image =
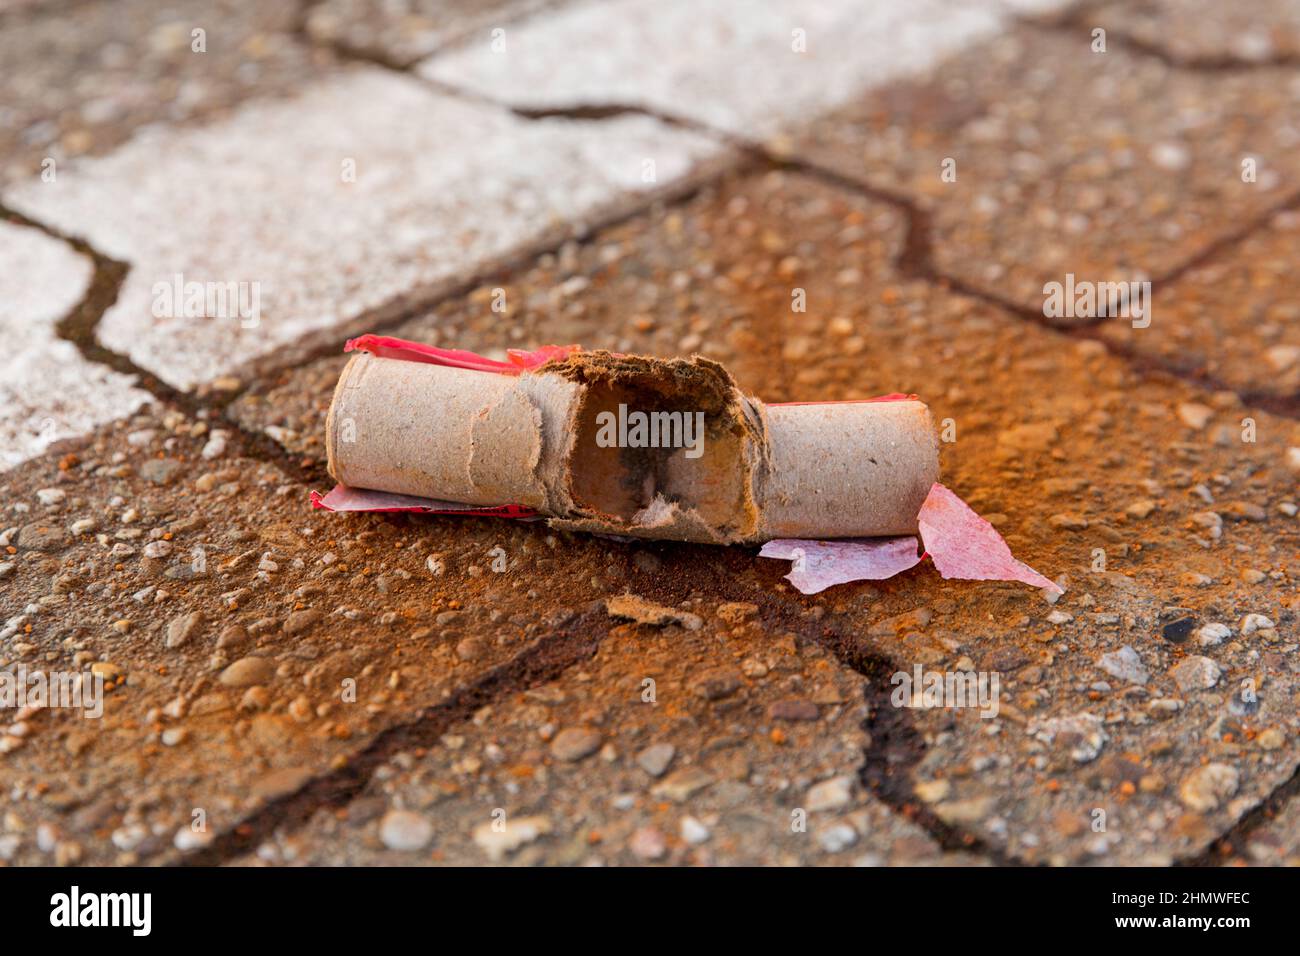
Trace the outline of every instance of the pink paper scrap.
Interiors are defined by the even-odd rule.
[[[814,594],[834,585],[860,580],[883,580],[909,569],[921,561],[915,536],[888,538],[847,539],[823,541],[791,539],[777,539],[764,543],[758,556],[793,560],[791,572],[784,576],[803,594]]]

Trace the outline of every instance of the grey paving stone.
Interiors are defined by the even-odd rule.
[[[32,228],[0,220],[0,330],[7,347],[0,378],[0,406],[5,410],[0,422],[0,471],[38,454],[56,440],[83,433],[118,416],[129,414],[149,399],[148,394],[132,387],[132,379],[85,361],[74,344],[59,338],[55,324],[77,306],[89,287],[94,265],[65,243]]]
[[[699,4],[688,1],[603,0],[573,4],[507,29],[503,38],[480,37],[429,58],[421,70],[434,79],[519,106],[532,108],[631,105],[677,114],[750,138],[770,137],[785,125],[846,101],[866,88],[901,75],[923,72],[946,54],[992,33],[1005,23],[1002,11],[943,0],[867,5],[834,1],[767,3],[760,17],[742,0]]]
[[[98,339],[178,388],[191,389],[307,333],[332,328],[422,286],[463,275],[551,230],[581,229],[581,222],[631,195],[671,182],[720,149],[710,140],[638,116],[597,123],[520,120],[506,112],[433,93],[418,81],[374,69],[360,68],[308,88],[292,99],[248,104],[226,120],[197,129],[152,128],[107,157],[84,160],[53,183],[32,182],[14,188],[5,199],[34,218],[84,238],[103,252],[132,265],[119,296],[98,327]]]

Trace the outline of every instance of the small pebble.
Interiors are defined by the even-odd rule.
[[[433,837],[434,831],[432,823],[421,815],[406,810],[389,810],[381,821],[379,831],[381,841],[390,849],[400,851],[416,851],[425,847]]]
[[[669,767],[676,753],[675,747],[668,743],[657,743],[649,746],[636,755],[636,761],[639,767],[652,777],[660,777]]]
[[[576,762],[596,752],[602,743],[602,735],[590,727],[575,727],[561,730],[552,741],[550,747],[551,753],[556,759],[567,762]]]
[[[1232,635],[1231,629],[1227,625],[1217,622],[1212,622],[1204,625],[1196,630],[1195,635],[1198,645],[1204,647],[1216,646]]]
[[[1249,635],[1261,630],[1275,628],[1274,622],[1264,615],[1256,613],[1251,613],[1242,617],[1239,623],[1239,629],[1242,635]]]
[[[219,680],[225,686],[241,688],[267,683],[273,679],[275,672],[275,667],[272,661],[262,657],[249,656],[230,664],[221,674]]]
[[[304,633],[309,630],[319,621],[323,618],[323,613],[315,609],[305,609],[292,612],[285,621],[283,628],[284,633],[291,636]]]
[[[1184,694],[1211,688],[1217,684],[1221,675],[1221,668],[1213,661],[1205,656],[1189,656],[1169,670],[1169,674]]]
[[[165,558],[171,554],[174,548],[171,541],[160,539],[151,542],[145,546],[143,553],[145,558],[150,559],[161,559]]]
[[[706,842],[711,836],[710,829],[693,816],[684,816],[680,823],[680,832],[683,840],[692,845],[696,845]]]
[[[1280,749],[1285,744],[1285,734],[1279,729],[1274,727],[1265,729],[1256,737],[1256,742],[1261,749],[1269,751]]]
[[[853,781],[850,776],[838,776],[816,784],[809,788],[805,796],[804,809],[810,812],[839,809],[848,805],[852,799]]]
[[[503,824],[496,820],[481,824],[474,829],[472,836],[474,841],[486,854],[491,862],[498,862],[518,848],[534,841],[551,830],[551,824],[546,818],[538,816],[516,818],[508,817]]]
[[[1178,416],[1184,424],[1198,431],[1204,428],[1214,413],[1213,409],[1203,404],[1197,403],[1181,403],[1177,409]]]
[[[1239,785],[1239,775],[1236,769],[1228,765],[1220,763],[1210,763],[1195,770],[1184,779],[1179,788],[1179,799],[1191,810],[1202,813],[1211,812],[1236,793]]]
[[[666,851],[666,838],[657,828],[648,826],[641,828],[634,832],[628,843],[630,851],[637,857],[644,860],[657,860],[663,857]]]
[[[168,625],[165,644],[167,648],[176,648],[187,644],[203,624],[203,616],[201,612],[197,611],[180,615],[172,619]]]
[[[854,845],[858,839],[858,833],[854,828],[846,823],[838,823],[818,832],[817,837],[819,843],[824,851],[830,853],[838,853]]]
[[[229,435],[228,431],[221,429],[214,429],[201,452],[201,457],[206,460],[211,460],[221,457],[226,452]]]
[[[1100,668],[1118,679],[1137,685],[1143,685],[1147,682],[1149,675],[1148,671],[1135,650],[1130,645],[1125,645],[1120,650],[1104,654],[1099,658],[1097,663]]]

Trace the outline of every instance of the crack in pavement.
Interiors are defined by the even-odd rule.
[[[1297,765],[1291,776],[1280,784],[1222,834],[1212,840],[1202,852],[1174,861],[1173,865],[1180,867],[1201,867],[1222,865],[1224,860],[1234,855],[1248,858],[1247,847],[1250,835],[1259,828],[1271,822],[1300,792],[1300,764]]]
[[[627,590],[659,602],[677,604],[702,590],[720,601],[745,600],[758,603],[764,628],[772,632],[789,631],[822,648],[864,678],[863,691],[870,710],[864,725],[869,741],[858,779],[866,792],[925,832],[942,850],[969,854],[1002,865],[1024,865],[976,835],[942,821],[913,797],[911,770],[926,749],[907,712],[890,705],[890,677],[898,667],[877,648],[864,646],[844,629],[808,616],[807,607],[774,591],[751,592],[737,588],[732,575],[699,546],[660,542],[661,570],[652,572],[636,567],[630,547],[625,552]],[[255,850],[264,841],[301,830],[320,810],[344,808],[363,793],[377,769],[403,751],[435,746],[442,736],[486,706],[560,678],[574,666],[595,657],[616,622],[606,614],[603,598],[588,605],[554,632],[537,637],[527,649],[455,692],[448,701],[425,708],[415,719],[384,730],[346,764],[311,779],[291,793],[269,802],[215,837],[208,846],[185,855],[169,865],[186,867],[228,864]],[[722,560],[738,566],[754,556],[726,553]]]
[[[1122,49],[1155,59],[1173,69],[1211,74],[1242,72],[1272,68],[1292,68],[1300,66],[1300,53],[1280,53],[1256,59],[1243,57],[1229,53],[1181,55],[1158,42],[1149,41],[1127,31],[1106,26],[1097,19],[1089,21],[1089,17],[1099,17],[1099,4],[1084,2],[1057,13],[1023,17],[1023,23],[1060,32],[1080,31],[1089,35],[1093,29],[1104,28],[1107,45],[1114,43]]]
[[[64,233],[8,207],[0,201],[0,219],[35,230],[64,243],[89,260],[93,267],[92,278],[82,299],[54,324],[55,336],[74,345],[86,361],[134,378],[136,386],[147,392],[159,403],[193,418],[219,411],[241,393],[239,389],[207,399],[198,394],[178,390],[125,355],[104,346],[97,337],[96,330],[104,315],[116,302],[130,266],[99,251],[82,238]],[[303,475],[286,450],[266,434],[250,431],[235,422],[229,422],[232,444],[239,455],[274,464],[301,482]],[[80,434],[62,441],[74,441],[88,437]],[[224,418],[216,417],[219,424]]]
[[[809,616],[810,606],[771,587],[756,591],[738,589],[734,582],[740,564],[757,559],[755,554],[727,552],[723,560],[737,566],[734,571],[702,557],[698,549],[706,546],[677,545],[673,556],[659,555],[665,566],[654,574],[632,567],[629,575],[634,593],[665,604],[677,604],[701,588],[720,600],[757,603],[765,630],[775,633],[790,631],[830,653],[841,665],[861,675],[868,712],[863,728],[869,738],[858,778],[864,790],[896,814],[922,829],[942,850],[970,854],[1004,866],[1027,865],[969,831],[942,820],[914,796],[912,772],[927,748],[908,710],[891,705],[892,677],[901,667],[881,647],[862,641],[836,622]],[[680,559],[688,566],[670,574],[669,562]]]
[[[584,226],[575,238],[570,227],[486,264],[473,277],[444,285],[428,296],[402,295],[347,325],[372,332],[394,327],[570,241],[588,242],[603,230],[640,216],[658,203],[681,204],[724,176],[763,168],[793,171],[892,206],[905,214],[905,239],[894,265],[905,275],[950,288],[1010,315],[1069,337],[1096,340],[1142,374],[1166,374],[1204,389],[1233,391],[1246,402],[1287,418],[1300,418],[1300,395],[1278,396],[1229,388],[1201,370],[1141,355],[1101,338],[1093,323],[1060,325],[1031,309],[943,273],[933,263],[933,228],[929,213],[907,195],[867,183],[699,122],[639,105],[614,103],[531,109],[513,107],[421,76],[412,69],[424,56],[406,63],[380,50],[350,48],[344,41],[320,42],[307,29],[307,15],[319,0],[306,0],[294,32],[312,47],[328,47],[342,59],[400,72],[445,93],[489,104],[530,120],[562,119],[597,122],[626,115],[643,115],[711,137],[730,149],[706,175],[687,177]],[[377,768],[401,750],[433,744],[447,729],[507,695],[554,680],[596,653],[610,626],[602,607],[583,611],[556,634],[544,635],[519,654],[453,694],[452,699],[424,709],[415,720],[386,729],[344,766],[313,778],[293,793],[271,801],[175,865],[211,865],[233,861],[273,834],[300,829],[319,809],[344,807],[364,789]],[[922,828],[943,849],[977,855],[1003,865],[1025,865],[974,834],[946,823],[914,798],[911,771],[926,749],[909,713],[891,705],[889,677],[897,668],[879,648],[867,647],[836,623],[807,618],[804,604],[773,591],[740,595],[716,563],[683,546],[690,572],[637,581],[637,592],[670,602],[704,585],[725,598],[759,602],[761,619],[801,635],[862,676],[869,714],[864,727],[870,738],[859,777],[864,788],[892,810]],[[104,347],[95,335],[98,322],[116,300],[130,265],[104,255],[79,238],[63,234],[0,204],[0,217],[39,230],[66,243],[93,261],[94,275],[83,300],[56,324],[56,334],[77,346],[84,359],[130,375],[157,400],[187,414],[221,412],[250,387],[210,397],[179,391],[121,354]],[[1209,865],[1229,847],[1239,848],[1250,834],[1300,792],[1300,770],[1198,855],[1176,865]],[[319,477],[268,435],[251,431],[223,414],[242,455],[274,464],[302,482]],[[1211,244],[1152,283],[1170,284],[1265,226],[1273,215],[1300,202],[1300,194]],[[276,371],[288,371],[337,351],[340,327],[307,337],[285,348],[295,359],[278,363]],[[1219,70],[1277,66],[1279,62],[1175,62],[1159,49],[1144,49],[1122,34],[1116,39],[1180,69]],[[1042,24],[1054,29],[1078,29],[1085,12],[1073,9],[1065,19]]]
[[[463,44],[478,30],[487,28],[481,24],[460,31],[441,40],[435,49],[403,57],[396,55],[379,44],[357,45],[342,37],[317,37],[310,28],[311,12],[325,0],[301,0],[294,22],[290,32],[299,42],[309,47],[328,50],[343,60],[368,64],[419,78],[415,68],[448,48]],[[506,9],[495,12],[492,22],[493,29],[516,25],[538,16],[561,9],[569,4],[569,0],[539,0],[538,3],[518,9]]]
[[[934,229],[930,212],[904,193],[852,177],[811,160],[775,151],[765,144],[747,139],[696,121],[635,104],[602,103],[566,108],[527,109],[504,106],[521,117],[532,119],[568,118],[595,121],[630,114],[646,115],[666,124],[713,136],[750,161],[768,168],[800,173],[840,189],[892,206],[905,216],[904,245],[893,264],[904,275],[949,289],[993,307],[1005,314],[1072,339],[1098,342],[1113,356],[1120,359],[1141,376],[1166,375],[1204,391],[1234,393],[1245,403],[1283,418],[1300,419],[1300,391],[1281,395],[1261,389],[1245,389],[1232,385],[1209,373],[1204,367],[1138,351],[1134,347],[1106,338],[1097,330],[1111,319],[1103,316],[1076,322],[1055,321],[1036,310],[940,269],[934,261]],[[1186,273],[1209,263],[1266,227],[1274,215],[1300,206],[1300,192],[1288,196],[1239,227],[1220,236],[1166,272],[1151,279],[1153,296],[1159,288],[1177,283]]]
[[[750,144],[756,154],[775,167],[798,172],[835,187],[893,206],[905,215],[905,236],[903,246],[893,264],[901,274],[956,292],[990,306],[1009,316],[1072,339],[1095,341],[1142,376],[1167,375],[1204,391],[1233,393],[1246,403],[1283,418],[1300,419],[1300,392],[1283,394],[1234,386],[1209,373],[1203,366],[1140,352],[1131,345],[1108,339],[1098,330],[1113,318],[1101,317],[1072,322],[1055,321],[1038,311],[943,270],[934,263],[934,231],[930,212],[907,195],[862,181],[806,159],[775,154],[760,144]],[[1175,285],[1188,273],[1209,263],[1267,227],[1273,216],[1300,206],[1300,191],[1286,197],[1236,229],[1221,236],[1163,274],[1150,278],[1153,297],[1160,288]]]
[[[181,857],[169,865],[181,867],[222,865],[240,858],[271,837],[295,832],[305,826],[319,810],[344,808],[363,792],[376,770],[402,751],[433,747],[450,728],[472,718],[475,713],[508,697],[557,679],[571,667],[593,657],[610,628],[602,602],[597,602],[565,623],[559,631],[538,637],[526,648],[475,681],[455,691],[449,700],[424,708],[414,719],[379,732],[361,751],[336,768],[312,778],[291,793],[269,801],[230,828],[217,834],[209,845]]]

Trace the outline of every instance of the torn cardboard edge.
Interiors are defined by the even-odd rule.
[[[348,342],[345,351],[356,353],[341,375],[327,418],[326,453],[338,486],[324,497],[312,492],[312,507],[339,512],[385,511],[546,519],[552,527],[598,534],[722,544],[765,544],[761,556],[795,558],[789,580],[806,594],[852,580],[885,579],[918,564],[917,533],[944,578],[1021,581],[1059,591],[1059,587],[1015,559],[997,531],[938,482],[938,450],[927,406],[900,392],[863,401],[767,404],[741,393],[724,367],[705,358],[663,360],[562,346],[507,352],[508,361],[369,334]],[[681,448],[605,447],[596,441],[596,421],[628,405],[702,415],[707,441],[694,461]]]

